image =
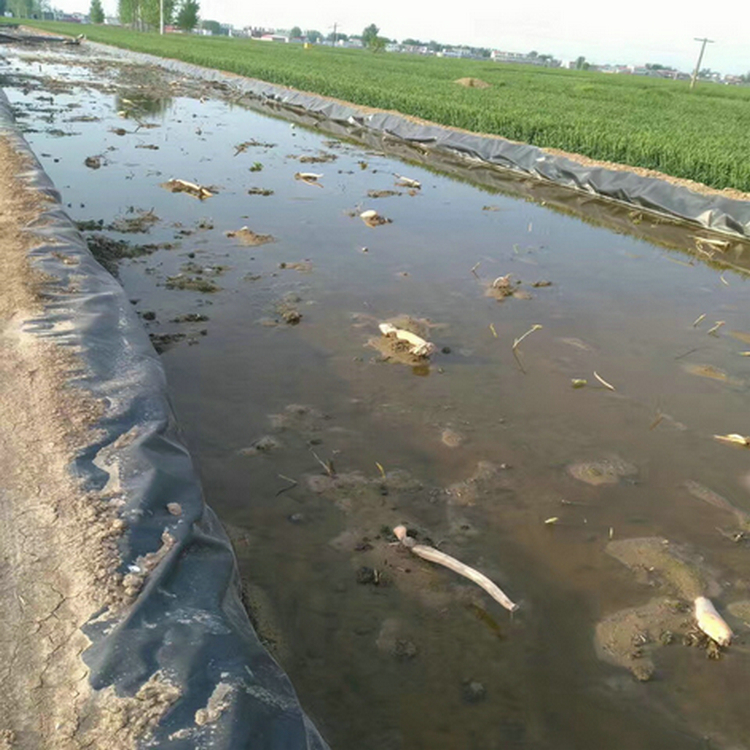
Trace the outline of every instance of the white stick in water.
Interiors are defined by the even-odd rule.
[[[408,536],[406,527],[401,525],[394,528],[393,532],[400,542],[414,554],[428,561],[444,566],[456,573],[467,578],[485,590],[495,600],[511,612],[519,608],[498,586],[483,574],[448,555],[432,547],[416,544],[413,538]]]
[[[731,629],[715,608],[711,601],[707,597],[700,596],[695,599],[695,615],[698,627],[703,632],[715,641],[721,646],[728,646],[732,640],[733,634]]]

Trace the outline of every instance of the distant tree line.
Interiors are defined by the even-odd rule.
[[[118,11],[121,24],[141,30],[158,28],[160,23],[160,7],[162,0],[119,0]],[[197,25],[200,6],[198,0],[163,0],[164,8],[164,23],[176,25],[183,30],[190,31]],[[92,9],[94,3],[99,0],[92,0]]]
[[[9,10],[15,18],[32,18],[41,19],[43,12],[49,10],[49,4],[40,0],[3,0],[0,12],[4,13]]]

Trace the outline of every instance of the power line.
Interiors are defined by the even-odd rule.
[[[694,38],[695,41],[703,42],[702,43],[700,51],[698,58],[691,80],[690,86],[690,90],[694,89],[700,68],[707,43],[714,43],[714,41],[707,38]]]

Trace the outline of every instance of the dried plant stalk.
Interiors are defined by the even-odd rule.
[[[432,547],[416,544],[414,540],[407,535],[407,530],[405,526],[398,526],[393,529],[394,536],[414,554],[426,560],[443,566],[462,576],[467,578],[485,590],[496,601],[511,612],[519,608],[498,586],[483,574],[448,555]]]
[[[522,341],[529,335],[537,330],[541,330],[543,326],[539,324],[534,324],[530,329],[517,339],[515,339],[512,348],[515,351]]]
[[[616,391],[616,388],[606,381],[595,371],[594,370],[594,375],[597,380],[606,388],[612,391]]]

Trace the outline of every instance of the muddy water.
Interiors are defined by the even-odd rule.
[[[593,632],[604,617],[667,595],[677,608],[687,595],[646,569],[631,571],[606,551],[610,540],[659,536],[683,546],[712,572],[718,609],[750,597],[750,556],[734,514],[701,498],[701,487],[719,494],[740,510],[750,511],[749,454],[713,440],[713,434],[747,433],[750,332],[745,275],[706,261],[686,229],[674,251],[552,211],[549,207],[506,197],[214,98],[206,86],[89,59],[83,52],[26,55],[7,49],[0,73],[34,148],[76,220],[111,222],[151,210],[160,218],[145,234],[104,234],[137,243],[176,245],[119,264],[120,279],[153,335],[185,334],[166,345],[163,357],[177,413],[201,472],[207,499],[229,526],[260,633],[288,671],[303,701],[334,748],[639,748],[741,747],[750,731],[745,702],[748,667],[745,624],[726,615],[739,637],[717,662],[681,642],[653,651],[655,670],[647,682],[597,656]],[[388,530],[400,522],[497,581],[523,607],[512,617],[473,586],[394,547]],[[389,362],[368,345],[380,322],[400,314],[424,320],[438,352],[415,368]],[[172,177],[214,187],[217,194],[203,201],[159,187]],[[523,293],[500,302],[485,293],[494,279],[509,273]],[[214,294],[167,287],[180,272],[218,285]],[[225,234],[245,226],[276,241],[251,247]],[[393,222],[370,229],[357,216],[373,208]],[[420,191],[395,186],[394,172],[421,181]],[[320,173],[317,186],[293,179],[297,171]],[[400,195],[370,199],[369,190],[398,190]],[[186,313],[208,316],[199,322],[171,322]],[[282,320],[290,308],[303,316],[297,326]],[[526,337],[514,354],[512,343],[534,325],[543,326]],[[661,624],[653,623],[646,640],[662,638]],[[323,154],[337,157],[320,164],[299,161]],[[84,165],[90,155],[102,158],[99,170]],[[574,464],[594,461],[602,466],[570,471]],[[612,481],[597,481],[614,466]],[[274,192],[250,196],[251,187]],[[595,371],[616,390],[600,385]]]

